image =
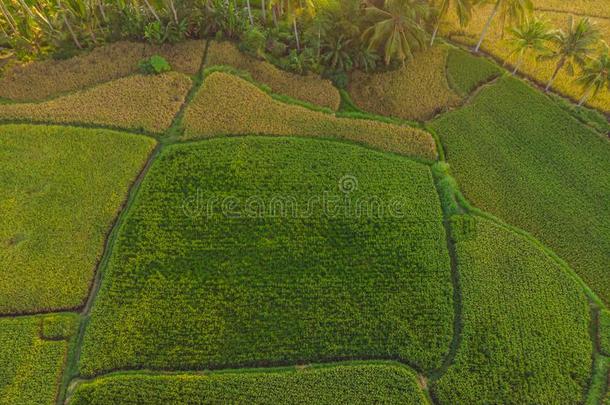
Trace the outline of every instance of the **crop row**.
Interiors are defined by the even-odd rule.
[[[164,131],[169,127],[184,101],[192,83],[189,77],[175,72],[171,72],[163,75],[153,76],[135,75],[123,78],[88,89],[40,103],[0,104],[0,120],[31,121],[49,123],[74,123],[90,125],[98,125],[159,133]]]
[[[351,76],[348,91],[354,103],[363,110],[382,115],[387,115],[403,119],[424,121],[431,118],[436,114],[458,104],[461,98],[449,88],[445,72],[447,49],[439,46],[416,54],[413,59],[402,69],[379,73],[368,74],[356,70]]]
[[[593,347],[588,330],[590,317],[586,295],[567,273],[543,252],[523,238],[486,219],[458,216],[452,221],[462,293],[462,341],[454,362],[432,389],[440,403],[453,404],[538,404],[581,403],[589,380]]]
[[[581,15],[604,17],[610,18],[610,0],[572,0],[568,2],[561,0],[537,0],[534,4],[535,8],[542,10],[553,10],[565,13],[573,13]]]
[[[72,308],[81,304],[86,296],[96,263],[101,255],[105,236],[127,192],[128,187],[135,177],[154,146],[154,141],[148,138],[116,133],[111,131],[39,126],[9,125],[0,127],[0,172],[4,173],[0,188],[0,302],[0,313],[31,312]]]
[[[473,18],[466,28],[460,28],[455,15],[443,29],[445,35],[456,41],[469,45],[475,45],[493,7],[490,3],[487,7],[482,5],[478,12],[473,14]],[[503,36],[500,29],[501,19],[497,18],[492,24],[488,34],[482,45],[482,49],[495,57],[513,63],[515,62],[514,58],[510,58],[511,48],[508,35]],[[556,68],[557,60],[538,60],[535,55],[526,55],[520,67],[521,72],[541,83],[546,84]],[[574,66],[575,76],[570,76],[567,69],[562,69],[553,84],[552,89],[578,101],[582,95],[582,88],[574,81],[579,73],[579,66]],[[537,12],[538,17],[549,21],[552,26],[566,30],[569,22],[569,14],[552,12]],[[610,112],[610,90],[602,89],[596,97],[588,100],[587,105],[605,112]],[[600,31],[602,38],[610,38],[610,19],[604,18],[591,18]],[[571,7],[573,2],[569,2]]]
[[[138,68],[139,61],[156,54],[165,57],[175,71],[190,75],[197,73],[203,58],[204,46],[204,41],[187,41],[175,44],[158,46],[147,44],[128,42],[118,42],[93,49],[90,53],[81,55],[65,60],[49,60],[16,66],[0,77],[0,97],[18,101],[33,101],[40,100],[118,79],[136,72]]]
[[[212,41],[209,46],[206,61],[206,66],[225,65],[249,72],[253,79],[270,87],[274,93],[282,94],[333,110],[338,110],[340,103],[340,94],[331,82],[313,74],[305,75],[298,75],[283,71],[279,69],[270,63],[251,57],[239,51],[233,43]]]
[[[356,358],[398,358],[428,370],[439,366],[451,342],[453,313],[451,276],[440,207],[428,166],[343,143],[298,138],[248,137],[216,139],[166,147],[152,165],[122,226],[85,334],[80,369],[85,377],[120,368],[184,369],[246,366]]]
[[[610,193],[610,144],[607,139],[580,123],[555,102],[526,84],[514,78],[503,78],[498,83],[484,89],[468,106],[440,117],[432,125],[440,137],[453,172],[465,195],[474,205],[501,218],[507,222],[531,233],[566,261],[603,300],[610,302],[610,208],[607,199]]]
[[[74,325],[72,314],[56,314],[51,316],[38,316],[0,319],[0,403],[5,404],[36,405],[54,403],[57,395],[57,382],[61,375],[68,349],[68,341],[77,329],[67,329]],[[52,339],[40,335],[41,329],[47,331],[46,327],[47,319],[56,326],[62,323],[66,323],[66,329],[61,336],[53,335]]]
[[[253,84],[234,75],[221,72],[214,72],[206,78],[204,84],[186,111],[184,119],[186,139],[205,138],[220,135],[249,135],[253,134],[295,136],[303,136],[344,139],[368,145],[383,150],[430,159],[436,158],[436,150],[434,141],[431,135],[422,130],[404,126],[393,125],[371,120],[340,118],[333,115],[311,110],[300,106],[287,104],[275,100]]]
[[[361,365],[346,365],[284,369],[273,371],[224,372],[205,375],[199,374],[176,374],[170,375],[156,374],[120,374],[103,377],[78,385],[70,401],[70,405],[103,405],[131,403],[159,404],[178,403],[237,403],[268,404],[272,403],[293,404],[315,403],[320,404],[334,404],[338,403],[361,404],[370,403],[423,405],[427,403],[424,395],[418,385],[415,373],[403,366],[384,364],[365,364]]]

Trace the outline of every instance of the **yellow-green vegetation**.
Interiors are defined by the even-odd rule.
[[[343,143],[300,138],[242,137],[175,144],[164,148],[151,167],[119,231],[83,340],[80,368],[82,376],[135,368],[181,370],[303,363],[358,358],[395,358],[427,371],[439,367],[451,344],[454,318],[450,264],[440,205],[429,167],[401,157]]]
[[[250,73],[253,79],[270,87],[274,93],[282,94],[334,110],[338,109],[341,101],[339,92],[330,81],[313,74],[305,75],[296,75],[279,69],[270,63],[251,57],[239,51],[233,43],[229,42],[210,42],[206,63],[208,67],[216,65],[228,65]]]
[[[448,370],[433,386],[433,394],[442,404],[570,404],[581,403],[590,377],[593,347],[589,333],[590,313],[586,295],[570,275],[544,252],[528,240],[488,220],[466,216],[452,217],[452,236],[455,241],[462,294],[462,339],[456,358]]]
[[[30,121],[34,122],[97,125],[158,133],[165,131],[170,125],[183,103],[192,83],[190,77],[174,72],[160,75],[135,75],[123,78],[88,89],[40,103],[0,104],[0,120],[11,121]]]
[[[438,46],[416,54],[413,60],[407,63],[406,67],[402,69],[380,73],[369,74],[357,71],[352,74],[348,86],[348,91],[354,103],[360,108],[366,111],[382,115],[387,115],[410,120],[426,120],[431,118],[436,114],[460,103],[460,97],[449,88],[445,72],[447,51],[445,47]]]
[[[497,65],[485,58],[481,57],[476,57],[469,53],[463,50],[455,48],[450,48],[447,60],[447,78],[452,88],[459,94],[466,96],[470,94],[484,83],[488,82],[494,78],[500,76],[501,70]]]
[[[534,7],[539,10],[547,10],[561,12],[568,14],[573,13],[580,15],[603,17],[610,17],[610,0],[572,0],[568,1],[562,0],[536,0],[534,3]]]
[[[443,34],[458,42],[470,45],[476,44],[488,17],[492,10],[493,4],[477,7],[470,24],[465,28],[460,28],[455,16],[451,15],[443,29]],[[516,61],[509,58],[512,49],[509,43],[508,35],[502,36],[500,28],[500,19],[496,17],[482,45],[482,50],[502,60],[508,60],[511,64]],[[558,60],[539,60],[533,55],[526,55],[519,71],[541,84],[546,84],[554,72]],[[570,76],[567,69],[562,69],[553,84],[552,89],[559,93],[570,97],[575,100],[579,100],[582,95],[582,88],[574,81],[579,74],[580,69],[576,65],[574,76]],[[557,28],[568,29],[569,14],[553,12],[537,12],[538,17],[548,20],[551,25]],[[602,89],[595,98],[589,99],[586,104],[610,114],[610,90]],[[591,18],[601,33],[601,38],[610,38],[610,18]],[[572,7],[572,2],[567,2],[567,7]],[[596,6],[591,6],[591,9],[599,7],[595,1]]]
[[[195,74],[199,68],[202,60],[205,45],[203,41],[187,41],[176,44],[159,46],[147,44],[128,42],[118,42],[93,49],[91,52],[65,60],[47,60],[13,67],[0,78],[0,97],[20,101],[32,101],[41,100],[64,93],[76,91],[94,85],[114,80],[135,73],[138,68],[139,61],[156,54],[163,56],[171,65],[173,70],[191,75]]]
[[[506,77],[481,91],[469,105],[440,117],[431,124],[440,137],[453,172],[465,195],[475,206],[531,233],[568,263],[606,303],[610,303],[610,205],[607,200],[610,193],[610,144],[608,139],[580,123],[554,101],[516,78]]]
[[[423,405],[428,404],[417,382],[415,373],[406,367],[395,364],[374,363],[357,365],[317,366],[298,369],[292,368],[283,369],[221,372],[208,374],[146,374],[128,373],[105,376],[79,384],[69,400],[69,405],[104,405],[134,403],[163,405],[173,403],[235,403],[268,404],[272,403],[291,404],[313,403],[318,404],[390,404]]]
[[[599,330],[600,350],[603,355],[610,357],[610,312],[607,310],[601,310],[599,316]]]
[[[152,139],[105,130],[80,129],[63,127],[9,125],[0,127],[0,170],[3,180],[0,186],[0,291],[0,314],[44,311],[78,307],[84,302],[98,261],[102,253],[105,236],[126,196],[129,185],[135,178],[156,143]]]
[[[430,159],[436,159],[436,149],[433,137],[425,131],[405,126],[400,126],[369,120],[341,118],[295,105],[286,104],[275,100],[253,84],[234,75],[221,72],[214,72],[206,78],[199,92],[187,109],[184,117],[185,139],[205,138],[224,135],[246,135],[250,134],[300,136],[344,139],[364,144],[383,150]]]
[[[55,403],[58,387],[68,350],[68,341],[76,332],[76,328],[68,330],[61,336],[55,336],[51,340],[41,334],[42,326],[47,320],[47,316],[34,316],[30,317],[6,318],[0,319],[0,403],[4,404],[35,405],[45,404],[50,405]],[[71,319],[74,314],[54,314],[53,318],[59,320],[63,318]]]

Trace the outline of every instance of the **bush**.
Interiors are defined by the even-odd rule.
[[[146,74],[159,74],[171,71],[171,67],[167,61],[162,56],[154,55],[149,58],[143,60],[139,64],[139,69],[141,73]]]
[[[270,371],[215,373],[207,375],[186,373],[170,375],[156,375],[134,374],[103,377],[78,384],[70,401],[70,405],[95,405],[121,404],[127,402],[165,405],[171,403],[199,403],[203,397],[206,403],[297,404],[311,403],[324,404],[348,403],[352,404],[375,403],[401,403],[413,405],[423,405],[427,403],[424,395],[417,384],[415,373],[403,366],[378,364],[369,365],[347,365],[307,368],[302,370],[288,369]]]
[[[332,115],[305,109],[295,105],[284,104],[275,100],[252,84],[235,76],[220,72],[216,72],[208,76],[199,92],[184,114],[185,139],[205,138],[222,135],[243,135],[252,134],[298,136],[324,137],[344,139],[360,143],[384,150],[429,159],[436,159],[435,143],[431,135],[421,130],[409,127],[392,125],[370,120],[339,118]]]
[[[605,302],[610,302],[610,278],[608,274],[610,259],[610,205],[606,203],[610,188],[610,144],[607,138],[583,125],[546,96],[517,79],[507,77],[481,91],[470,104],[459,110],[448,113],[433,122],[432,127],[440,137],[453,172],[465,195],[474,205],[499,217],[512,224],[530,232],[566,261]]]
[[[426,370],[438,367],[449,347],[453,330],[453,313],[451,273],[440,206],[428,166],[399,157],[341,143],[300,138],[244,137],[175,144],[164,148],[150,169],[121,228],[85,333],[80,368],[85,377],[116,369],[202,369],[287,364],[355,358],[397,358]]]
[[[0,257],[0,314],[46,311],[79,307],[86,299],[97,263],[103,251],[105,239],[132,182],[156,143],[149,138],[103,130],[17,125],[0,126],[0,171],[11,180],[0,183],[0,194],[12,197],[0,199],[2,218],[0,222],[0,248],[4,252]],[[48,322],[55,322],[52,316]]]
[[[255,59],[240,52],[235,45],[229,42],[211,42],[208,49],[207,66],[222,65],[228,65],[247,72],[258,82],[268,85],[274,93],[282,94],[335,110],[339,109],[340,97],[337,89],[329,81],[312,74],[304,76],[292,74],[281,70],[269,63]]]
[[[192,84],[191,80],[185,75],[173,72],[160,75],[148,76],[136,75],[123,78],[72,94],[39,103],[0,104],[0,120],[91,125],[98,125],[158,133],[163,132],[170,127],[174,118],[180,109]]]
[[[482,218],[462,219],[456,247],[462,297],[462,327],[460,348],[454,361],[447,371],[431,388],[439,403],[448,404],[570,404],[581,403],[589,381],[593,348],[588,329],[590,316],[587,298],[572,276],[528,240]]]
[[[422,121],[432,118],[435,114],[458,104],[460,99],[448,86],[445,71],[447,49],[439,47],[435,47],[429,50],[416,54],[413,60],[407,64],[406,68],[386,72],[369,74],[358,71],[352,72],[347,89],[355,104],[361,109],[381,115],[387,115],[404,119]]]

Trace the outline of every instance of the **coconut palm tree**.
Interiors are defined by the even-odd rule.
[[[580,106],[591,97],[595,97],[599,91],[605,87],[610,91],[610,51],[608,45],[604,42],[604,48],[601,54],[584,66],[583,70],[577,81],[583,88],[583,95],[578,104]]]
[[[557,34],[556,30],[551,29],[546,21],[536,18],[529,20],[517,27],[512,27],[508,30],[511,36],[511,44],[513,49],[509,57],[517,55],[517,58],[513,72],[513,76],[518,71],[527,53],[536,53],[540,55],[548,54],[550,51],[548,44]]]
[[[547,84],[545,91],[549,90],[561,69],[565,66],[569,74],[572,75],[574,71],[574,64],[580,66],[584,66],[588,57],[595,51],[599,38],[599,32],[590,21],[588,18],[583,18],[576,24],[573,17],[569,16],[569,26],[567,32],[560,30],[553,41],[557,47],[549,56],[542,56],[541,59],[558,59],[555,69]]]
[[[396,58],[404,64],[406,60],[411,59],[413,51],[425,47],[427,34],[423,26],[430,13],[429,3],[425,0],[386,0],[381,8],[371,4],[365,8],[365,16],[372,24],[362,34],[363,40],[368,43],[368,50],[383,49],[384,64],[389,65],[392,59]]]
[[[485,24],[479,40],[474,50],[475,52],[479,51],[483,41],[485,38],[493,20],[498,14],[502,22],[501,24],[502,32],[504,32],[506,21],[507,20],[515,24],[521,24],[533,11],[533,5],[532,0],[495,0],[495,5]]]
[[[467,25],[472,15],[473,4],[472,0],[441,0],[438,9],[437,22],[431,38],[431,45],[433,45],[439,29],[442,18],[446,15],[452,4],[457,16],[462,27]]]

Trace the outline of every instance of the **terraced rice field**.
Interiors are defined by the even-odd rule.
[[[0,404],[348,403],[465,404],[609,404],[610,340],[610,147],[605,116],[539,92],[491,60],[443,43],[420,55],[404,68],[375,74],[353,73],[347,89],[338,90],[327,78],[284,72],[267,61],[242,54],[233,42],[210,40],[159,46],[119,42],[64,61],[37,62],[11,69],[0,82]],[[137,75],[137,61],[154,54],[164,55],[174,71],[157,75]],[[568,6],[555,0],[540,0],[538,9],[592,13],[589,0],[579,0]]]
[[[77,308],[86,300],[96,266],[102,255],[105,238],[117,213],[126,197],[129,186],[135,179],[155,145],[154,140],[105,130],[21,125],[0,126],[0,169],[3,175],[0,193],[0,314],[24,313]]]
[[[398,358],[427,370],[439,367],[451,341],[453,313],[451,276],[440,207],[428,166],[345,144],[290,138],[230,138],[168,147],[162,152],[142,184],[138,197],[121,231],[85,335],[80,368],[82,374],[90,376],[117,369],[194,369],[294,363],[368,357]],[[340,187],[357,186],[353,193]],[[394,178],[385,173],[402,173]]]
[[[403,365],[376,363],[365,365],[344,365],[307,368],[302,369],[256,370],[244,372],[221,372],[204,375],[198,374],[171,374],[167,375],[119,374],[96,379],[78,386],[72,397],[71,403],[92,405],[101,404],[132,402],[152,404],[163,404],[180,402],[187,398],[203,397],[209,402],[244,402],[263,404],[278,401],[289,404],[295,404],[313,401],[317,403],[363,403],[371,401],[378,403],[406,403],[416,405],[428,403],[417,382],[415,374]]]

